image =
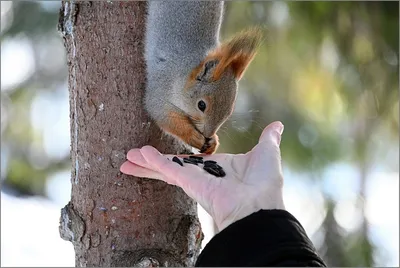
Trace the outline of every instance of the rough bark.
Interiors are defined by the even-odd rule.
[[[149,144],[166,153],[183,153],[188,149],[171,137],[164,136],[144,111],[142,103],[145,87],[145,65],[143,55],[143,42],[147,2],[127,2],[101,1],[99,2],[63,2],[60,14],[59,30],[62,34],[67,52],[69,75],[72,172],[71,176],[72,190],[71,200],[67,206],[62,209],[60,220],[60,234],[63,239],[71,241],[74,245],[76,257],[76,266],[193,266],[200,249],[202,234],[197,216],[196,204],[178,188],[159,181],[135,178],[121,174],[119,169],[129,149]]]

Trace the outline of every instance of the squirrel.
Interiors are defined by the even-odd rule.
[[[151,117],[163,131],[177,138],[205,154],[213,154],[217,149],[219,145],[218,137],[216,133],[220,127],[232,114],[238,90],[238,82],[253,59],[261,42],[261,29],[255,28],[241,32],[225,42],[220,43],[219,38],[220,27],[222,22],[224,1],[149,1],[145,40],[145,55],[147,82],[144,106]]]

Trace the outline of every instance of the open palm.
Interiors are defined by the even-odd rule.
[[[215,160],[225,171],[226,177],[216,177],[204,171],[202,167],[187,163],[181,166],[170,160],[174,155],[161,155],[154,147],[146,146],[140,149],[131,149],[127,155],[128,160],[121,167],[122,172],[131,175],[162,180],[170,184],[181,187],[187,194],[198,202],[213,218],[220,231],[230,224],[261,209],[283,209],[284,207],[281,195],[283,181],[281,172],[280,153],[279,144],[283,126],[280,122],[274,122],[265,128],[256,146],[249,152],[245,154],[225,154],[203,155],[204,160]],[[180,158],[189,156],[180,154]]]

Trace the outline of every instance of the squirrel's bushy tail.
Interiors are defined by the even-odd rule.
[[[227,68],[231,67],[234,73],[236,79],[239,81],[247,67],[254,57],[258,48],[262,41],[263,37],[261,29],[259,27],[255,27],[241,32],[237,34],[230,39],[222,43],[222,44],[212,51],[211,51],[207,57],[209,59],[217,59],[218,63],[213,73],[213,79],[217,81]]]

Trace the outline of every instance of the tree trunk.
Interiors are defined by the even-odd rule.
[[[143,54],[144,47],[145,19],[147,3],[142,1],[120,2],[109,1],[91,2],[69,2],[63,1],[60,13],[59,29],[63,36],[67,54],[69,71],[70,113],[71,126],[72,188],[71,201],[61,210],[60,225],[60,234],[63,239],[71,241],[75,249],[76,266],[193,266],[200,250],[201,241],[203,237],[197,215],[196,203],[178,188],[159,181],[135,178],[121,174],[119,170],[129,149],[149,144],[166,153],[188,153],[188,149],[171,137],[164,136],[156,125],[151,122],[142,105],[145,87],[145,64]]]

